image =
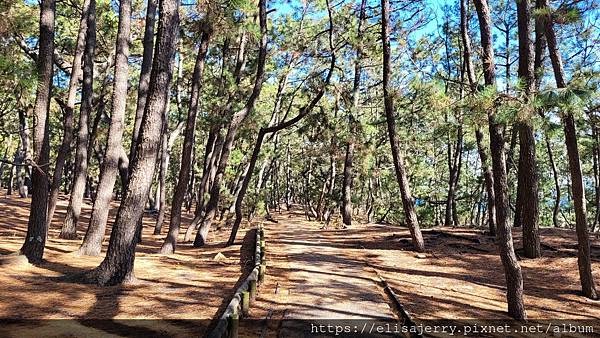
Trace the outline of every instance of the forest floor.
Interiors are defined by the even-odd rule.
[[[404,227],[356,223],[347,229],[325,228],[322,223],[306,221],[300,211],[273,213],[277,223],[265,221],[267,276],[250,311],[249,320],[241,323],[241,336],[292,337],[293,333],[310,328],[294,326],[294,319],[315,320],[319,319],[368,320],[394,320],[399,318],[377,275],[384,278],[417,324],[439,320],[490,319],[509,319],[506,313],[503,270],[493,239],[478,230],[463,227],[426,229],[423,233],[427,249],[423,254],[413,253],[409,232]],[[137,285],[118,287],[98,287],[58,281],[56,277],[96,267],[103,257],[81,257],[74,254],[81,240],[63,240],[57,238],[68,201],[61,200],[49,236],[43,264],[35,266],[9,256],[0,257],[0,319],[76,319],[68,321],[18,322],[0,327],[0,336],[41,336],[39,326],[42,322],[50,332],[60,331],[93,337],[103,337],[109,334],[145,337],[161,335],[200,336],[223,311],[237,286],[253,266],[254,231],[241,230],[237,245],[224,247],[228,229],[215,230],[206,248],[196,249],[187,244],[179,245],[176,255],[164,256],[156,254],[164,236],[152,236],[155,216],[146,214],[142,245],[138,246],[134,273],[140,281]],[[576,236],[572,229],[541,229],[544,256],[539,259],[520,259],[524,277],[526,307],[530,319],[600,320],[600,304],[581,297],[576,255]],[[26,230],[29,199],[0,196],[0,254],[7,255],[20,249]],[[600,238],[596,233],[592,239],[593,270],[596,281],[600,281]],[[82,237],[90,212],[90,205],[85,205],[78,232]],[[515,246],[520,253],[521,238],[519,229],[514,229]],[[226,260],[214,260],[218,252],[226,256]],[[183,225],[189,224],[191,215],[185,215]]]
[[[69,336],[106,337],[112,334],[142,337],[160,336],[166,334],[178,336],[197,336],[202,334],[211,323],[212,318],[227,305],[228,300],[233,294],[235,287],[253,267],[253,251],[254,231],[240,230],[238,243],[230,247],[223,246],[229,235],[228,231],[213,231],[206,247],[202,249],[191,248],[191,244],[180,244],[175,254],[168,256],[156,254],[166,233],[169,217],[165,217],[162,236],[152,235],[156,216],[146,213],[144,220],[143,241],[137,247],[134,273],[138,280],[137,284],[128,286],[100,287],[59,281],[57,277],[79,272],[96,267],[102,261],[108,242],[109,228],[101,257],[78,256],[74,253],[81,243],[91,212],[91,206],[85,203],[78,228],[79,240],[57,239],[68,201],[61,198],[48,236],[43,263],[36,267],[24,260],[9,256],[0,256],[0,320],[13,319],[28,319],[0,326],[0,337],[12,337]],[[0,255],[8,255],[20,249],[26,232],[30,200],[1,195],[0,200]],[[115,202],[109,216],[109,226],[113,221],[118,206]],[[186,214],[181,224],[184,229],[190,224],[192,215]],[[222,253],[226,259],[215,259],[216,253]],[[45,319],[76,319],[72,320],[49,320]]]
[[[378,282],[377,273],[386,280],[416,324],[434,324],[438,319],[462,324],[465,319],[486,319],[507,320],[503,269],[493,239],[478,230],[460,227],[427,229],[423,231],[427,250],[424,254],[413,253],[408,230],[400,227],[372,224],[355,224],[345,229],[323,229],[323,224],[305,221],[301,212],[285,212],[274,216],[278,223],[265,222],[267,269],[266,283],[260,287],[258,300],[250,311],[250,320],[242,326],[249,336],[281,336],[288,319],[351,318],[373,319],[394,317],[390,300]],[[529,317],[533,322],[537,319],[591,320],[597,324],[600,319],[600,302],[591,301],[581,296],[576,254],[576,237],[573,230],[559,229],[541,229],[541,237],[544,257],[539,259],[520,259],[524,277],[525,302]],[[600,241],[596,233],[592,240],[593,269],[595,280],[600,282]],[[514,230],[516,252],[521,252],[521,237],[519,229]],[[309,321],[301,324],[305,331],[311,329]],[[353,321],[358,327],[361,332],[360,321]]]

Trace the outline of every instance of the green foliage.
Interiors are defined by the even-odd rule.
[[[462,161],[456,192],[457,216],[461,224],[484,224],[486,198],[475,130],[484,131],[482,147],[489,152],[487,133],[489,115],[505,127],[510,195],[514,204],[519,147],[516,141],[512,150],[510,142],[517,122],[531,123],[535,130],[540,187],[542,225],[549,225],[555,193],[554,179],[545,142],[547,137],[557,169],[565,223],[572,218],[572,205],[568,197],[568,165],[560,116],[565,113],[575,114],[587,194],[595,195],[593,157],[599,141],[590,135],[598,125],[598,34],[593,16],[579,2],[535,11],[535,17],[552,17],[558,27],[569,87],[556,90],[549,71],[543,74],[539,90],[529,98],[523,81],[516,79],[517,40],[513,1],[500,1],[492,6],[492,19],[497,29],[494,41],[499,85],[482,87],[479,41],[474,13],[469,14],[472,56],[476,81],[473,92],[466,76],[457,5],[445,5],[437,28],[429,16],[435,11],[419,1],[408,3],[392,3],[392,87],[396,128],[420,222],[425,227],[443,223],[451,167],[455,161]],[[403,223],[403,212],[390,149],[386,119],[383,109],[380,9],[377,4],[368,2],[364,31],[358,35],[358,1],[332,3],[336,68],[329,86],[313,111],[293,127],[266,137],[244,203],[244,212],[264,215],[267,204],[283,200],[288,189],[295,196],[295,203],[337,211],[341,202],[343,170],[348,142],[355,146],[352,202],[362,216],[370,210],[373,217],[397,224]],[[212,26],[213,33],[201,85],[193,164],[196,188],[202,175],[209,131],[218,126],[224,136],[233,114],[245,105],[254,83],[260,34],[255,0],[212,1],[203,0],[181,8],[181,39],[176,57],[177,67],[167,114],[167,132],[185,119],[190,102],[191,79],[202,30]],[[328,29],[329,21],[325,0],[313,1],[289,1],[284,4],[269,4],[268,40],[269,44],[265,80],[258,102],[240,127],[224,176],[220,207],[228,208],[235,198],[234,186],[248,162],[259,129],[296,116],[323,87],[330,58]],[[14,40],[17,35],[35,52],[39,11],[35,2],[1,2],[0,11],[0,67],[0,155],[13,156],[18,143],[18,112],[33,104],[36,82],[35,65]],[[98,177],[110,116],[113,68],[104,66],[112,59],[118,23],[117,2],[109,0],[97,0],[98,47],[95,58],[96,64],[93,120],[102,109],[90,163],[90,177]],[[144,25],[145,1],[135,0],[133,8],[132,37],[124,148],[129,149],[136,107]],[[57,2],[56,50],[68,64],[72,61],[81,10],[78,2]],[[63,113],[53,101],[51,108],[51,146],[54,159],[62,136]],[[182,138],[173,143],[167,188],[170,196],[181,164]],[[68,75],[58,70],[52,95],[65,96]],[[354,106],[354,75],[357,55],[362,55],[358,106]],[[242,34],[248,37],[245,58],[237,60]],[[236,80],[236,65],[243,60],[239,76]],[[334,167],[334,186],[328,185]],[[456,157],[458,139],[462,152]]]

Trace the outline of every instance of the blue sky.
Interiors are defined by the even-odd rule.
[[[287,15],[292,13],[296,10],[292,4],[300,4],[301,0],[276,0],[269,3],[269,8],[277,10],[272,15]],[[443,17],[443,7],[447,5],[454,5],[457,1],[431,0],[423,0],[425,6],[433,12],[439,19]],[[424,28],[417,33],[419,35],[433,33],[438,29],[436,20],[431,20]],[[380,2],[379,0],[368,0],[371,7],[378,7]],[[345,0],[349,2],[351,1],[360,2],[356,0]],[[335,0],[330,0],[334,3],[339,3]]]

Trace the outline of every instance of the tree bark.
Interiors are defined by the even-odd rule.
[[[574,116],[571,112],[566,111],[562,113],[562,118],[570,172],[571,176],[571,187],[576,219],[576,229],[578,241],[578,263],[582,292],[585,297],[592,299],[598,299],[598,294],[596,290],[592,272],[591,263],[589,236],[587,221],[586,200],[581,166],[577,141],[577,135]],[[558,44],[555,33],[552,15],[548,15],[542,18],[544,25],[544,30],[557,88],[567,88],[567,83],[565,77],[562,58],[560,54]],[[543,9],[548,9],[549,5],[547,0],[542,3]]]
[[[594,199],[595,215],[591,226],[591,230],[593,233],[598,225],[600,214],[600,162],[600,153],[598,129],[595,116],[594,117],[592,112],[590,115],[590,121],[592,132],[593,144],[592,148],[593,156],[594,185],[595,198]]]
[[[156,18],[156,8],[157,0],[148,0],[147,3],[144,34],[142,42],[143,46],[142,62],[138,87],[137,100],[134,127],[132,135],[132,140],[129,155],[129,159],[134,159],[136,146],[139,137],[139,133],[142,121],[142,118],[146,104],[150,78],[151,73],[154,48],[154,29]]]
[[[206,212],[202,220],[194,241],[194,247],[200,247],[205,244],[209,230],[218,208],[221,181],[223,177],[238,129],[253,108],[261,92],[263,83],[267,52],[267,25],[266,0],[259,0],[259,16],[261,36],[255,81],[253,89],[251,94],[243,108],[236,112],[233,116],[226,134],[214,181],[211,188],[211,195],[206,208]]]
[[[538,175],[536,157],[535,136],[532,124],[528,119],[533,117],[533,111],[525,113],[525,120],[520,122],[517,126],[519,134],[519,140],[518,189],[520,193],[517,202],[520,213],[515,215],[515,222],[521,224],[523,233],[523,240],[524,256],[530,258],[538,258],[542,255],[539,234],[539,218]],[[534,61],[534,47],[531,38],[531,11],[529,2],[517,0],[519,55],[518,75],[525,83],[526,104],[530,104],[535,90]]]
[[[552,218],[554,227],[559,227],[558,217],[560,209],[560,203],[561,197],[560,186],[557,168],[554,159],[549,138],[548,135],[545,135],[545,140],[546,148],[548,155],[550,165],[552,170],[555,188],[555,200],[553,210],[553,214]]]
[[[66,215],[59,237],[66,239],[77,239],[76,229],[79,219],[85,190],[87,175],[88,160],[89,118],[92,109],[94,56],[96,44],[96,19],[95,0],[91,0],[89,5],[85,52],[84,57],[83,82],[82,89],[82,100],[80,111],[75,164],[74,183],[71,190],[70,199]]]
[[[36,264],[41,263],[48,231],[47,213],[49,184],[48,180],[49,142],[49,109],[52,86],[53,68],[55,14],[56,0],[41,0],[40,4],[39,39],[39,53],[37,65],[37,75],[38,73],[36,96],[33,112],[34,122],[33,147],[33,163],[35,167],[32,173],[32,194],[27,232],[24,243],[19,252],[25,255],[30,263]]]
[[[0,163],[0,189],[2,189],[4,185],[2,180],[4,171],[6,166],[8,163],[8,156],[7,158],[8,153],[8,149],[11,148],[12,144],[12,135],[9,135],[8,138],[7,145],[6,143],[4,154],[2,158],[2,163]]]
[[[290,145],[288,140],[286,147],[286,151],[285,172],[285,194],[284,198],[285,198],[286,209],[288,212],[291,208],[292,190],[292,184],[291,180],[292,180],[291,157]],[[235,209],[235,201],[233,206]]]
[[[164,125],[161,140],[160,158],[158,178],[158,185],[156,190],[155,203],[155,208],[158,209],[158,214],[154,229],[154,235],[160,234],[166,211],[167,206],[166,201],[167,181],[166,183],[168,169],[170,162],[171,150],[176,140],[183,130],[184,121],[180,121],[176,127],[172,131],[168,132],[168,125],[167,121],[168,117],[168,111],[165,109]],[[142,227],[141,218],[137,226]]]
[[[214,181],[215,172],[217,171],[217,162],[220,155],[224,139],[224,135],[220,133],[220,125],[216,125],[211,128],[208,141],[207,141],[203,173],[198,189],[198,199],[194,217],[184,236],[184,242],[188,242],[192,240],[193,233],[199,226],[205,214],[205,195],[207,191],[211,191],[212,182]]]
[[[83,55],[86,43],[85,39],[88,29],[88,13],[91,0],[84,0],[82,7],[82,11],[76,43],[68,90],[64,116],[63,138],[57,154],[56,162],[50,190],[50,194],[48,206],[48,221],[50,225],[55,211],[66,158],[69,153],[73,136],[73,116],[79,79],[81,75]]]
[[[494,181],[497,230],[497,242],[500,250],[500,257],[505,271],[508,308],[508,314],[518,320],[525,320],[527,317],[523,301],[523,278],[520,266],[515,255],[511,227],[508,221],[508,197],[506,163],[506,155],[504,149],[503,125],[497,121],[496,112],[492,110],[488,112],[490,143]],[[493,49],[490,12],[487,0],[474,0],[479,23],[482,45],[482,58],[484,77],[486,86],[495,86],[494,53]]]
[[[331,60],[330,67],[326,78],[324,84],[319,92],[312,99],[307,106],[302,107],[297,115],[293,118],[282,122],[274,126],[262,127],[259,131],[249,163],[246,176],[245,176],[235,202],[235,210],[236,216],[230,237],[227,244],[231,245],[233,244],[243,217],[242,210],[242,203],[244,198],[259,156],[262,145],[265,135],[276,132],[291,127],[310,113],[318,103],[323,96],[330,82],[335,66],[336,59],[332,39],[333,25],[331,15],[329,11],[330,24],[329,31],[330,36]],[[258,191],[262,184],[262,176],[259,172],[259,182],[257,185]],[[264,171],[264,165],[261,171]],[[309,181],[310,184],[310,176]]]
[[[138,241],[136,237],[138,221],[143,213],[143,208],[148,196],[156,163],[161,131],[164,120],[164,112],[167,107],[173,70],[173,58],[177,45],[179,26],[179,0],[160,0],[160,10],[158,34],[146,107],[143,115],[139,141],[136,147],[136,156],[132,159],[130,181],[120,206],[110,239],[107,254],[103,261],[97,268],[85,274],[84,280],[99,285],[113,285],[135,281],[134,272],[135,249]],[[120,5],[130,6],[129,0],[123,0]]]
[[[354,71],[354,78],[352,92],[352,97],[353,101],[352,105],[351,112],[348,116],[349,132],[348,140],[346,144],[346,150],[343,173],[342,196],[342,205],[341,210],[343,223],[350,226],[352,222],[352,193],[353,171],[353,164],[355,144],[355,121],[354,116],[357,112],[359,107],[360,93],[360,80],[362,68],[363,49],[362,42],[363,31],[366,18],[366,6],[367,0],[362,0],[361,3],[359,17],[359,22],[357,30],[357,40],[356,55]]]
[[[116,46],[114,80],[112,99],[113,103],[106,150],[102,165],[100,180],[98,187],[88,228],[82,244],[79,250],[80,254],[96,256],[100,253],[113,194],[114,186],[118,170],[119,160],[123,151],[122,140],[127,94],[128,66],[129,46],[131,19],[131,0],[120,1],[119,14],[119,21]]]
[[[448,167],[449,171],[448,188],[446,203],[445,216],[444,224],[447,226],[460,226],[456,208],[456,191],[459,179],[460,167],[462,163],[463,135],[462,127],[457,128],[457,137],[454,154],[452,154],[452,147],[449,136],[448,149]]]
[[[165,131],[161,137],[160,148],[160,152],[159,159],[160,157],[158,179],[157,194],[156,198],[158,207],[158,213],[157,218],[154,229],[154,234],[158,236],[161,232],[162,226],[164,222],[164,218],[166,210],[166,179],[168,168],[170,155],[168,147],[168,138],[166,134],[165,134],[168,127],[165,122],[165,126],[163,128]]]
[[[192,77],[192,85],[190,97],[190,102],[186,124],[184,141],[182,151],[181,165],[171,207],[171,211],[169,227],[169,231],[159,252],[165,254],[170,254],[175,251],[181,222],[181,210],[187,189],[191,167],[193,146],[194,144],[196,124],[200,95],[202,88],[202,80],[205,62],[212,31],[211,27],[205,27],[201,39]]]
[[[17,180],[17,190],[21,198],[26,198],[29,194],[29,183],[31,176],[29,169],[29,166],[25,163],[30,161],[29,152],[29,146],[30,128],[28,122],[28,117],[30,114],[29,108],[28,110],[18,109],[19,126],[20,146],[15,155],[16,172]]]
[[[487,196],[488,227],[491,236],[496,236],[496,213],[493,174],[488,162],[488,156],[483,141],[484,136],[480,127],[475,130],[478,153],[480,158],[482,172],[484,179]],[[461,22],[461,36],[463,43],[463,52],[467,77],[471,88],[471,92],[474,93],[477,91],[477,84],[474,69],[471,58],[471,43],[468,28],[468,23],[467,8],[468,0],[460,0]]]
[[[390,88],[391,76],[391,59],[389,29],[389,0],[381,0],[382,14],[381,31],[383,47],[383,86],[385,111],[389,138],[397,181],[399,185],[406,223],[410,231],[415,250],[420,252],[424,251],[425,247],[423,239],[417,218],[414,201],[410,189],[403,156],[400,152],[396,130],[393,95]]]

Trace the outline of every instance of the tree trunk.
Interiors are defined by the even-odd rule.
[[[19,129],[20,145],[15,154],[14,162],[15,164],[15,171],[17,178],[17,190],[21,198],[26,198],[29,194],[29,188],[26,183],[30,177],[27,164],[23,164],[29,161],[29,123],[26,122],[29,115],[29,111],[25,111],[20,108],[18,112],[19,116]]]
[[[505,271],[508,308],[508,314],[518,320],[526,320],[526,314],[523,301],[523,279],[521,269],[514,251],[511,227],[507,220],[509,204],[507,184],[506,161],[506,155],[504,149],[503,125],[497,121],[496,112],[492,110],[488,112],[491,151],[494,182],[497,230],[497,241],[500,251],[500,257]],[[484,77],[486,86],[495,86],[494,54],[493,49],[490,12],[487,0],[474,0],[479,22],[482,45],[482,58]]]
[[[288,141],[286,146],[286,150],[285,173],[285,194],[284,198],[285,198],[286,209],[288,212],[291,208],[292,188],[292,184],[291,179],[292,181],[291,159],[291,155],[290,146]]]
[[[26,198],[29,194],[29,187],[27,183],[30,179],[31,176],[29,171],[27,162],[31,160],[29,157],[29,142],[30,130],[28,122],[29,111],[25,111],[19,108],[18,112],[19,124],[20,146],[15,156],[17,183],[17,189],[21,198]]]
[[[349,132],[348,140],[346,146],[346,150],[343,173],[342,196],[342,205],[341,210],[343,223],[350,226],[352,222],[352,193],[353,171],[353,164],[355,144],[355,120],[353,115],[357,113],[359,102],[362,65],[363,52],[362,39],[363,32],[366,19],[366,6],[367,0],[362,0],[360,9],[359,20],[357,35],[358,40],[356,50],[356,55],[354,71],[354,78],[352,92],[352,97],[353,101],[352,105],[351,112],[348,116]]]
[[[8,139],[2,159],[2,163],[0,163],[0,189],[2,189],[4,185],[2,180],[4,171],[6,166],[8,162],[8,156],[7,158],[9,148],[11,148],[12,144],[12,135],[8,135]]]
[[[63,127],[63,137],[60,145],[57,151],[57,155],[54,172],[52,179],[49,196],[48,209],[48,226],[50,227],[56,207],[60,190],[61,182],[65,168],[65,164],[66,160],[69,155],[73,136],[73,110],[66,107],[62,107],[64,112],[63,117],[64,124]]]
[[[41,263],[48,231],[47,213],[49,184],[48,183],[49,139],[49,108],[52,85],[53,70],[54,38],[55,0],[41,0],[40,4],[39,39],[39,52],[37,66],[38,77],[35,103],[33,111],[34,123],[33,146],[33,161],[35,167],[32,174],[32,194],[27,232],[24,243],[20,250],[27,258],[30,263],[36,264]]]
[[[342,196],[342,206],[341,210],[343,223],[348,226],[352,224],[352,192],[353,172],[353,168],[354,150],[355,146],[353,141],[349,141],[346,145],[346,150],[343,173]]]
[[[185,206],[185,210],[189,213],[195,198],[194,190],[195,191],[197,175],[196,172],[197,159],[196,152],[196,144],[193,142],[192,147],[191,159],[189,184],[187,185],[185,197],[182,207]]]
[[[168,169],[169,161],[170,156],[168,146],[168,138],[166,134],[167,133],[163,133],[160,144],[161,144],[160,155],[159,171],[158,178],[157,195],[156,197],[158,206],[158,214],[153,233],[156,235],[160,235],[162,227],[166,210],[166,178]],[[166,131],[168,127],[165,122],[165,126],[162,128]],[[165,120],[166,123],[166,117]]]
[[[557,168],[554,159],[551,147],[550,140],[546,133],[545,140],[546,148],[548,155],[550,165],[553,173],[553,177],[555,186],[555,201],[553,209],[553,223],[554,227],[559,228],[558,216],[560,209],[560,204],[561,196],[559,180]]]
[[[327,193],[327,198],[325,201],[324,206],[323,221],[327,224],[329,224],[331,217],[331,210],[328,202],[332,200],[336,200],[333,195],[335,187],[336,169],[336,163],[335,156],[331,155],[330,160],[331,164],[330,175],[327,185],[328,186]]]
[[[456,207],[456,190],[458,185],[460,168],[462,164],[462,159],[463,137],[462,127],[459,127],[457,131],[457,138],[454,153],[452,157],[452,146],[450,142],[448,142],[448,167],[449,171],[448,188],[445,215],[445,220],[444,224],[447,226],[456,226],[460,225],[459,222]]]
[[[598,299],[598,294],[596,290],[592,272],[590,251],[589,234],[587,220],[586,203],[582,172],[577,141],[577,135],[574,116],[571,112],[563,112],[562,117],[570,172],[571,176],[572,196],[574,204],[576,220],[576,229],[578,241],[578,264],[583,295],[591,299]],[[543,17],[545,32],[550,58],[552,62],[556,83],[558,88],[565,88],[567,85],[565,78],[562,58],[558,49],[558,44],[554,30],[554,24],[551,17]],[[543,8],[548,10],[548,0],[543,1]]]
[[[160,0],[160,8],[159,25],[155,55],[152,68],[150,84],[146,106],[142,120],[139,142],[136,146],[136,156],[132,159],[130,181],[120,206],[111,236],[106,257],[98,267],[85,275],[83,280],[100,285],[114,285],[133,281],[135,277],[133,272],[137,240],[136,235],[138,228],[137,224],[143,212],[143,208],[149,192],[157,157],[162,126],[164,122],[164,112],[167,108],[170,84],[172,79],[173,67],[173,58],[177,45],[179,26],[179,1],[173,0]],[[123,0],[120,5],[130,7],[129,0]]]
[[[336,60],[335,51],[333,45],[333,20],[328,0],[327,4],[329,19],[329,39],[331,54],[331,61],[329,70],[323,86],[317,94],[312,99],[307,106],[302,107],[299,112],[294,118],[281,122],[274,126],[268,126],[260,129],[249,163],[248,168],[235,202],[235,212],[236,216],[230,237],[226,245],[232,245],[234,242],[243,217],[242,212],[242,203],[244,198],[255,167],[259,156],[264,137],[267,134],[274,133],[292,126],[302,119],[311,112],[318,103],[324,94],[330,82],[335,65]],[[265,169],[266,159],[259,173],[259,177],[257,185],[257,194],[260,190],[264,181],[263,180],[262,173]],[[309,176],[308,181],[310,184],[310,169],[312,164],[312,160],[309,165]],[[267,200],[264,204],[268,205]],[[265,10],[261,8],[261,11]]]
[[[93,66],[96,41],[96,19],[95,0],[91,0],[89,5],[87,29],[83,74],[82,99],[80,111],[75,164],[74,183],[71,191],[69,204],[66,215],[59,237],[66,239],[77,239],[76,229],[79,219],[85,190],[87,175],[88,159],[89,117],[92,109],[93,87]]]
[[[481,166],[485,184],[485,188],[487,193],[487,203],[488,225],[491,236],[496,236],[496,215],[495,198],[493,176],[491,168],[489,166],[487,153],[483,143],[483,131],[478,127],[475,132],[478,152],[480,158]],[[471,92],[475,93],[477,89],[477,84],[474,69],[471,58],[471,44],[468,29],[468,18],[466,9],[468,0],[460,0],[461,22],[461,35],[463,43],[463,52],[467,77],[471,88]]]
[[[266,0],[259,0],[259,17],[261,32],[261,36],[256,74],[253,90],[244,107],[234,114],[229,125],[225,138],[214,181],[212,184],[210,198],[206,208],[206,212],[202,220],[194,241],[194,247],[200,247],[205,244],[209,230],[218,208],[221,181],[223,177],[238,129],[242,124],[254,106],[262,89],[267,53],[267,27]]]
[[[6,194],[9,196],[12,195],[13,191],[14,182],[14,178],[16,171],[16,161],[13,160],[13,164],[14,163],[9,173],[9,176],[7,190]],[[16,159],[16,154],[18,151],[18,149],[14,156]]]
[[[462,125],[458,129],[457,142],[454,162],[455,172],[453,184],[454,189],[452,196],[451,202],[452,206],[452,213],[453,221],[455,226],[460,226],[460,222],[458,216],[457,204],[456,193],[459,184],[463,158],[464,136],[463,132]],[[462,124],[462,120],[460,123]]]
[[[146,104],[150,78],[151,73],[154,48],[154,29],[156,18],[156,8],[157,0],[148,0],[147,3],[144,34],[142,42],[143,46],[142,62],[138,87],[136,110],[134,126],[132,136],[132,140],[130,148],[129,157],[132,160],[135,156],[136,145],[139,137],[139,133],[142,121],[142,118]]]
[[[63,138],[57,154],[56,162],[50,190],[50,194],[48,208],[48,221],[50,226],[55,210],[57,201],[66,158],[69,153],[73,136],[73,116],[79,79],[81,75],[83,54],[86,43],[86,35],[88,31],[88,13],[91,0],[83,0],[82,11],[76,43],[67,96],[67,102],[65,107],[63,133]]]
[[[80,254],[96,256],[100,253],[113,194],[114,186],[117,174],[119,161],[122,151],[122,140],[127,94],[128,66],[129,47],[131,16],[131,0],[125,0],[120,2],[118,31],[117,36],[115,60],[114,83],[112,98],[112,110],[106,150],[102,165],[101,173],[89,225],[82,244],[79,250]]]
[[[216,163],[218,158],[219,158],[223,143],[224,136],[220,131],[220,126],[217,124],[211,128],[207,142],[205,152],[205,157],[202,176],[200,184],[198,188],[198,200],[195,215],[197,219],[204,213],[205,203],[205,195],[207,191],[210,191],[211,182],[213,181]],[[185,241],[189,241],[190,239],[186,232],[186,237]]]
[[[596,124],[596,120],[594,116],[590,116],[591,129],[592,129],[593,146],[592,150],[593,154],[593,160],[594,182],[594,190],[595,196],[594,200],[595,214],[591,229],[593,233],[598,225],[600,214],[600,162],[600,153],[598,129]],[[1,178],[1,171],[0,176]]]
[[[389,0],[381,0],[382,14],[382,31],[381,29],[383,48],[383,79],[384,101],[388,133],[390,142],[396,177],[399,185],[406,223],[410,231],[415,250],[421,252],[425,249],[424,243],[417,218],[414,201],[412,197],[407,176],[403,157],[400,152],[396,130],[396,126],[394,112],[394,104],[390,86],[391,79],[391,59],[389,29]]]
[[[189,176],[191,168],[192,153],[195,136],[195,132],[199,101],[205,61],[212,30],[209,26],[203,31],[192,77],[192,87],[190,97],[190,104],[187,117],[184,141],[182,152],[181,165],[179,173],[178,180],[173,197],[169,227],[169,231],[161,248],[160,252],[164,254],[170,254],[175,251],[181,220],[181,210],[189,181]]]
[[[524,255],[529,258],[536,258],[541,257],[541,251],[538,222],[539,218],[538,178],[535,143],[535,136],[532,124],[528,119],[518,123],[519,141],[518,191],[521,198],[517,201],[521,213],[514,216],[522,226]],[[530,103],[535,89],[534,62],[534,48],[531,38],[531,13],[530,4],[525,1],[517,1],[518,24],[519,56],[518,74],[525,84],[526,103]],[[527,119],[531,118],[534,114],[526,114]]]
[[[452,160],[452,145],[450,141],[450,132],[448,132],[447,153],[447,158],[449,174],[448,181],[448,186],[446,203],[444,219],[444,226],[452,226],[452,202],[454,199],[454,184],[456,173]],[[447,118],[445,122],[448,122]]]

